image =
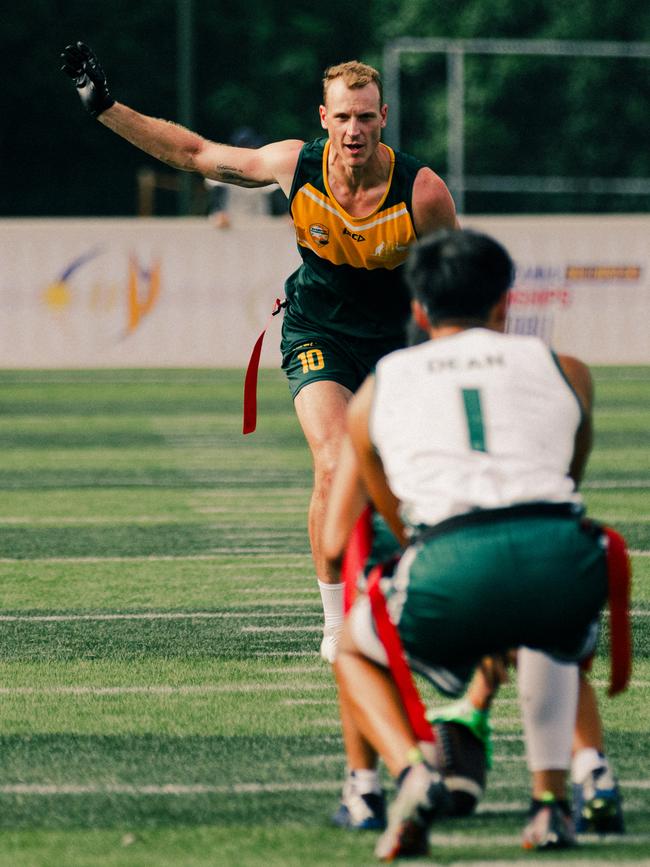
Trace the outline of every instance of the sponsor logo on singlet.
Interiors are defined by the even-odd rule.
[[[329,242],[329,229],[324,225],[320,223],[316,223],[309,226],[309,232],[312,238],[318,246],[326,246]]]
[[[354,241],[361,242],[366,240],[365,236],[361,234],[349,231],[345,226],[343,229],[343,235],[350,236]]]

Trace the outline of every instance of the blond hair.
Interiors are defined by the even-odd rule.
[[[328,67],[325,71],[323,79],[323,103],[326,104],[328,88],[332,81],[341,78],[346,86],[353,89],[362,88],[372,83],[378,87],[380,104],[383,105],[383,92],[381,78],[379,72],[374,68],[357,60],[353,60]]]

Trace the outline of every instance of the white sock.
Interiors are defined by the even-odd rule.
[[[357,769],[351,771],[350,774],[355,793],[361,795],[381,792],[378,773],[376,769]]]
[[[343,597],[344,583],[331,584],[322,582],[318,579],[318,584],[321,596],[324,614],[324,621],[325,629],[336,631],[342,627],[344,618],[343,601]]]
[[[606,757],[594,748],[590,747],[579,750],[573,757],[571,765],[571,778],[573,783],[582,783],[591,772],[599,768],[609,766]]]
[[[530,771],[568,769],[570,765],[578,696],[578,665],[560,663],[543,653],[526,648],[520,648],[517,657],[517,681],[525,735],[528,766]]]

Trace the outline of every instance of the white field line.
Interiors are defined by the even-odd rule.
[[[7,525],[23,525],[27,524],[40,525],[63,525],[128,524],[155,524],[184,523],[191,520],[191,516],[172,514],[166,515],[162,515],[112,516],[40,516],[36,517],[22,516],[0,516],[0,526]]]
[[[325,672],[325,668],[323,664],[311,666],[281,666],[270,668],[259,669],[261,674],[311,674],[316,673],[321,674]]]
[[[307,612],[311,609],[313,615],[322,617],[322,607],[319,599],[317,599],[315,593],[311,590],[312,599],[308,598],[294,599],[293,596],[288,598],[278,598],[272,600],[273,605],[269,608],[269,612],[268,616],[273,617],[277,616],[274,610],[276,606],[291,609],[297,609],[286,613],[291,615],[298,614],[298,609],[302,609]],[[248,605],[264,605],[271,606],[268,597],[257,600],[249,597],[245,600]],[[299,616],[306,616],[306,614],[302,614]],[[293,591],[284,591],[289,592],[293,593]]]
[[[506,729],[521,727],[521,719],[518,715],[517,717],[497,717],[492,719],[492,723],[496,731],[497,730],[502,728]]]
[[[268,562],[262,562],[262,557],[275,563],[300,560],[311,561],[311,556],[307,553],[295,553],[280,551],[270,547],[250,547],[244,548],[225,547],[211,549],[211,553],[192,555],[147,555],[94,557],[96,556],[60,557],[0,558],[0,563],[7,564],[20,564],[24,565],[32,563],[59,564],[66,563],[77,564],[112,563],[182,562],[211,561],[219,560],[225,555],[259,555],[259,561],[254,564],[247,564],[247,568],[268,566]],[[240,568],[242,565],[232,564],[233,567]]]
[[[37,795],[144,795],[185,795],[218,794],[234,795],[238,794],[281,793],[301,791],[326,792],[339,790],[341,786],[340,781],[302,783],[294,781],[285,783],[243,783],[228,785],[179,784],[170,783],[158,785],[112,784],[101,785],[95,784],[12,784],[0,785],[0,794]]]
[[[126,686],[83,686],[77,685],[6,687],[0,687],[0,695],[6,696],[15,695],[64,695],[83,696],[158,695],[244,694],[254,694],[260,692],[271,692],[275,691],[279,693],[294,692],[331,691],[334,684],[299,683],[295,684],[283,683],[245,684],[150,685]]]
[[[202,514],[224,514],[233,513],[249,515],[274,515],[278,514],[289,515],[303,515],[307,504],[298,507],[292,506],[277,506],[269,505],[268,507],[260,506],[256,506],[244,503],[245,504],[234,504],[231,506],[202,506],[195,509],[196,512]]]
[[[650,681],[633,680],[632,679],[628,685],[628,688],[638,688],[645,689],[650,688]],[[591,680],[592,685],[598,687],[604,688],[609,686],[609,682],[606,680]]]
[[[0,615],[0,622],[34,622],[119,621],[142,620],[146,621],[163,620],[256,619],[284,617],[309,618],[319,616],[319,610],[300,610],[311,604],[309,600],[299,600],[285,599],[276,601],[277,605],[281,604],[291,610],[277,611],[274,607],[268,611],[213,612],[206,611],[188,612],[149,612],[43,615]],[[322,625],[270,626],[244,626],[241,632],[252,633],[322,632]],[[630,613],[635,617],[650,617],[650,610],[635,610]],[[640,681],[629,684],[633,686],[647,686],[647,683]],[[502,703],[514,703],[516,699],[503,699]],[[596,685],[606,685],[604,681],[598,681]]]
[[[192,492],[191,504],[195,506],[202,503],[207,500],[212,500],[216,499],[221,502],[225,500],[233,499],[237,503],[247,499],[252,499],[255,503],[259,503],[260,499],[260,492],[256,490],[248,490],[244,489],[235,493],[231,493],[218,490],[196,491]],[[282,488],[282,497],[297,496],[302,496],[309,497],[311,493],[311,488],[307,487]]]
[[[650,557],[650,550],[644,550],[630,549],[629,552],[630,556],[643,557]]]
[[[262,651],[254,652],[251,656],[258,658],[289,657],[308,657],[313,658],[317,655],[315,650],[308,651]]]
[[[313,706],[334,705],[338,705],[338,700],[330,698],[317,699],[302,698],[298,699],[286,699],[281,702],[283,706]]]
[[[274,634],[297,633],[322,633],[323,628],[322,624],[313,626],[246,626],[241,629],[241,633],[270,633]]]
[[[326,754],[298,757],[291,760],[302,766],[320,766],[327,763],[333,763],[338,764],[345,761],[345,756],[343,752],[333,754]]]
[[[217,795],[279,794],[301,792],[338,792],[341,787],[341,780],[331,781],[314,781],[307,783],[296,781],[277,783],[236,783],[228,785],[164,783],[160,784],[68,784],[21,783],[0,785],[0,795],[47,796],[75,795],[177,796]],[[430,837],[432,845],[460,846],[509,845],[520,841],[519,835],[492,835],[480,837],[463,834],[442,834],[433,832]],[[650,834],[635,834],[598,836],[594,835],[581,835],[580,839],[604,845],[615,844],[645,843],[650,841]],[[510,800],[501,802],[495,801],[480,803],[476,814],[523,812],[528,805],[527,801]]]
[[[600,480],[594,479],[580,484],[583,489],[644,489],[650,487],[650,483],[648,479],[617,480]]]
[[[610,858],[604,859],[594,859],[590,857],[588,861],[582,858],[572,859],[561,858],[562,860],[550,858],[545,851],[539,861],[532,861],[528,858],[523,860],[499,860],[481,861],[473,860],[469,862],[465,860],[448,862],[448,867],[529,867],[533,864],[543,863],[544,867],[612,867],[613,862]],[[650,859],[634,860],[633,867],[650,867]],[[579,839],[589,843],[598,843],[602,838],[589,839],[588,835],[583,835]],[[427,861],[421,861],[422,867],[438,867],[439,862]],[[443,838],[437,836],[434,842],[435,845],[444,845]],[[633,864],[626,859],[619,862],[621,864]],[[619,841],[623,843],[628,837],[627,835]]]
[[[294,611],[278,612],[274,610],[266,612],[212,612],[208,611],[188,612],[145,612],[123,613],[89,614],[33,615],[0,615],[0,622],[64,622],[87,621],[108,621],[203,620],[254,619],[273,617],[280,617],[313,618],[318,612],[306,611]],[[284,627],[245,627],[241,630],[245,632],[258,631],[322,631],[322,625],[317,627],[288,626]]]
[[[498,708],[501,706],[515,706],[519,704],[519,699],[516,697],[507,697],[509,698],[498,697],[492,713],[498,717]],[[628,689],[636,688],[645,689],[650,688],[650,681],[636,680],[631,680],[628,685]],[[609,681],[602,679],[590,679],[591,684],[596,687],[605,688],[609,686]],[[286,671],[291,672],[290,667]]]
[[[270,691],[287,692],[332,691],[333,683],[281,683],[221,684],[203,684],[175,685],[167,684],[104,686],[69,685],[0,687],[0,695],[8,696],[17,695],[126,695],[131,694],[154,695],[182,695],[218,693],[229,694],[244,694]],[[336,704],[336,700],[326,697],[322,699],[307,698],[287,699],[281,703],[290,706],[297,705],[311,705]],[[305,667],[301,669],[266,669],[263,673],[270,674],[288,673],[293,674],[303,674],[320,673],[324,671],[324,667]],[[497,717],[493,719],[494,728],[509,728],[522,724],[519,718],[501,718]],[[504,761],[519,761],[520,757],[505,755],[499,758]],[[507,735],[497,735],[495,739],[504,741],[510,739]],[[518,735],[512,740],[520,740]]]
[[[434,832],[429,837],[431,847],[442,846],[453,848],[461,848],[507,846],[520,846],[521,838],[519,834],[488,835],[448,834]],[[650,833],[639,833],[641,834],[580,835],[578,840],[583,842],[605,847],[618,845],[624,848],[626,844],[643,844],[650,841]],[[561,865],[572,864],[593,867],[594,864],[602,863],[611,866],[613,862],[609,860],[600,862],[590,860],[557,861],[547,860],[546,853],[543,853],[543,864],[547,867],[552,864]],[[471,862],[472,867],[477,867],[477,863],[493,866],[497,863],[506,864],[510,867],[514,865],[526,865],[530,867],[531,861],[527,859],[517,861],[495,862]],[[623,864],[632,863],[637,867],[641,864],[648,864],[650,861],[641,862],[637,860],[630,862],[623,860]],[[523,801],[521,807],[515,804],[515,809],[509,812],[519,812],[523,807]],[[462,864],[469,865],[465,860]]]
[[[263,596],[270,596],[274,597],[278,594],[278,590],[274,588],[238,588],[237,592],[241,594],[253,594]],[[310,587],[291,589],[291,593],[297,595],[310,595],[317,596],[317,587],[315,586]]]

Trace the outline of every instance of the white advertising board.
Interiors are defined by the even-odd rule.
[[[231,229],[217,230],[204,219],[118,219],[0,220],[0,368],[209,366],[244,367],[260,330],[267,324],[276,297],[282,297],[284,280],[300,263],[291,224],[285,219],[261,217],[238,221]],[[650,217],[516,217],[464,217],[463,226],[488,232],[505,244],[517,264],[517,278],[510,297],[510,330],[541,335],[559,351],[572,353],[593,364],[650,364]],[[262,366],[279,365],[280,316],[269,329],[262,357]]]

